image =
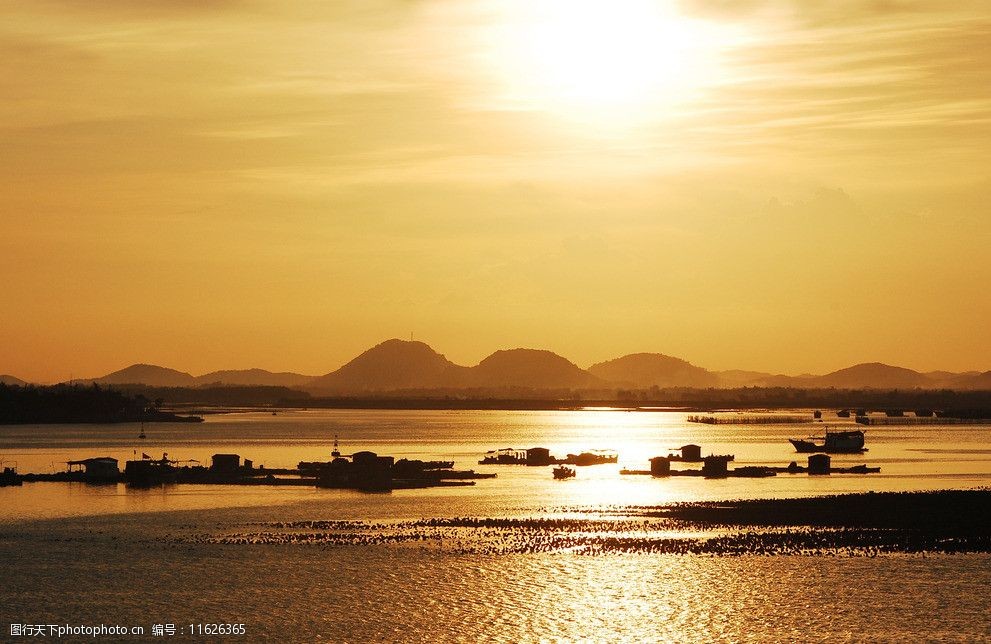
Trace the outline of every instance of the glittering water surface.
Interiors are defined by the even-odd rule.
[[[108,455],[123,461],[145,453],[157,458],[167,451],[170,458],[208,462],[214,452],[234,452],[268,467],[293,467],[301,460],[328,460],[334,435],[339,435],[344,453],[366,449],[400,458],[455,460],[457,468],[498,473],[498,479],[479,481],[475,487],[397,492],[384,499],[364,497],[356,506],[351,495],[339,491],[285,488],[178,486],[148,490],[65,484],[29,484],[20,489],[0,488],[0,502],[8,518],[45,517],[115,512],[137,512],[315,501],[346,517],[369,518],[421,515],[434,498],[459,499],[462,513],[484,515],[555,506],[618,504],[650,504],[707,499],[807,496],[841,492],[965,488],[991,485],[991,425],[893,426],[867,428],[867,454],[833,456],[834,465],[845,466],[865,463],[883,468],[879,474],[818,477],[783,475],[767,479],[706,480],[691,478],[620,477],[620,468],[648,469],[648,459],[690,442],[703,445],[703,453],[736,454],[735,465],[786,465],[793,459],[804,465],[805,455],[796,454],[787,439],[823,432],[824,424],[778,425],[703,425],[687,423],[685,413],[606,411],[563,411],[559,412],[322,410],[214,415],[201,424],[147,424],[148,439],[138,440],[138,425],[0,426],[0,458],[15,461],[21,472],[62,471],[66,460]],[[523,448],[543,445],[559,456],[591,449],[616,449],[620,464],[580,468],[575,480],[552,481],[548,468],[477,465],[484,451],[506,447]],[[834,419],[830,427],[859,427],[847,419]]]
[[[851,555],[840,550],[826,555],[717,557],[633,551],[586,552],[568,547],[572,537],[679,539],[686,527],[632,517],[625,507],[687,500],[808,496],[840,492],[980,487],[991,485],[991,428],[978,426],[868,427],[868,454],[834,458],[839,465],[865,463],[882,467],[881,474],[819,477],[781,475],[768,479],[727,479],[622,477],[619,468],[647,468],[647,458],[689,442],[702,444],[704,453],[733,453],[738,465],[803,463],[785,439],[821,431],[822,425],[691,425],[682,413],[580,412],[318,411],[210,416],[203,425],[147,425],[148,439],[139,442],[135,425],[0,427],[0,455],[24,472],[61,470],[65,460],[107,455],[124,460],[140,453],[206,461],[215,452],[234,452],[270,467],[290,467],[300,460],[327,459],[334,434],[340,434],[343,452],[366,449],[398,457],[455,460],[458,468],[499,473],[473,487],[409,490],[380,494],[306,488],[179,485],[139,491],[125,487],[38,482],[0,490],[0,628],[14,622],[138,624],[244,622],[251,641],[412,641],[644,640],[649,641],[986,641],[991,638],[991,555]],[[490,448],[544,446],[561,455],[593,448],[617,449],[620,464],[580,468],[575,480],[553,481],[548,468],[477,466],[479,455]],[[535,524],[517,530],[512,521],[576,520],[576,524]],[[508,519],[472,528],[455,518]]]

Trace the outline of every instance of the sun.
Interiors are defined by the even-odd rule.
[[[734,41],[734,34],[723,26],[681,16],[671,2],[640,0],[595,1],[531,0],[527,2],[503,2],[502,18],[489,34],[489,63],[495,72],[498,97],[504,108],[539,110],[583,121],[627,123],[655,120],[696,99],[704,88],[720,82],[722,73],[721,54]]]

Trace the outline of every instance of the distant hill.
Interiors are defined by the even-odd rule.
[[[956,375],[945,379],[941,383],[944,388],[962,390],[991,390],[991,371],[980,373],[968,373]]]
[[[869,388],[904,389],[932,387],[934,382],[925,375],[913,370],[874,362],[859,364],[824,375],[812,378],[809,386],[818,387],[829,387],[855,389]]]
[[[982,372],[976,371],[960,372],[960,373],[945,371],[932,371],[930,372],[925,372],[922,374],[935,382],[943,382],[962,377],[980,376]]]
[[[4,374],[0,374],[0,384],[9,385],[25,386],[29,383],[14,376]]]
[[[841,389],[899,389],[938,388],[940,381],[928,375],[909,369],[878,363],[863,363],[820,376],[805,374],[794,376],[741,371],[719,372],[722,387],[772,387],[806,389],[832,388]]]
[[[154,365],[142,364],[135,364],[120,370],[85,382],[94,382],[100,384],[142,384],[156,386],[181,387],[192,387],[196,385],[196,379],[188,373]]]
[[[492,388],[509,387],[520,387],[544,389],[568,389],[585,388],[603,385],[601,380],[568,360],[550,351],[533,349],[517,348],[518,349],[496,351],[469,370],[469,382],[471,386]]]
[[[423,342],[390,339],[364,352],[337,370],[309,381],[305,388],[310,391],[351,393],[366,391],[385,391],[392,390],[437,388],[457,386],[463,381],[466,368],[452,363]]]
[[[453,363],[424,343],[394,339],[382,343],[366,351],[336,371],[313,379],[304,386],[309,391],[346,393],[416,389],[500,388],[515,387],[546,389],[584,388],[603,384],[597,378],[566,359],[549,351],[528,349],[501,350],[494,353],[475,366],[470,368]]]
[[[806,375],[792,376],[781,374],[776,374],[757,380],[748,386],[767,387],[800,388],[806,388],[829,387],[832,385],[822,385],[816,384],[816,380],[817,376]]]
[[[263,369],[253,368],[242,370],[228,370],[216,371],[196,377],[196,385],[203,386],[215,384],[250,386],[270,386],[297,387],[304,386],[316,377],[289,372],[271,372]]]
[[[701,388],[716,387],[721,383],[718,375],[681,359],[658,353],[637,353],[592,365],[587,371],[603,380],[613,383],[619,383],[638,388],[663,387],[692,387]]]
[[[391,339],[372,347],[334,371],[318,376],[253,369],[216,371],[196,377],[184,372],[149,364],[136,364],[92,380],[76,380],[80,383],[194,388],[213,387],[282,387],[308,391],[316,395],[345,395],[406,390],[435,390],[434,394],[462,396],[457,390],[472,389],[479,390],[467,395],[509,395],[498,390],[521,388],[532,390],[598,390],[667,388],[730,389],[746,387],[812,389],[950,389],[964,391],[991,391],[991,371],[957,373],[945,371],[921,372],[877,362],[859,364],[824,375],[787,375],[741,370],[710,371],[682,359],[658,353],[636,353],[594,364],[586,371],[564,357],[547,350],[522,348],[496,351],[472,368],[455,364],[423,342]],[[17,377],[3,375],[0,382],[8,384],[27,384]]]
[[[754,386],[768,378],[775,377],[771,373],[743,370],[726,370],[724,371],[715,372],[719,379],[720,386],[726,388],[732,388]]]

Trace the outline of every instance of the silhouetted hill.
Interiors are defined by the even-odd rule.
[[[656,387],[695,387],[704,388],[718,386],[721,382],[717,375],[705,369],[695,366],[684,360],[657,353],[637,353],[592,365],[588,370],[591,374],[606,381],[642,388]]]
[[[315,378],[305,385],[307,390],[315,391],[352,392],[439,388],[458,385],[463,379],[466,368],[452,363],[423,342],[394,339],[384,342],[364,352],[337,370]]]
[[[11,375],[0,374],[0,384],[22,386],[29,384],[27,382],[16,377]]]
[[[773,388],[777,387],[806,388],[829,387],[829,385],[816,385],[817,376],[804,375],[800,376],[792,376],[781,374],[775,374],[750,383],[750,386],[766,387]]]
[[[840,389],[894,389],[939,388],[945,385],[945,381],[935,376],[945,374],[949,372],[935,372],[931,374],[923,374],[913,370],[874,362],[859,364],[820,376],[805,374],[794,376],[779,374],[774,375],[755,372],[720,372],[722,386],[727,388],[736,387],[753,387],[807,389],[831,388]]]
[[[271,372],[263,369],[253,368],[242,370],[228,370],[216,371],[196,377],[195,382],[200,386],[217,384],[226,385],[299,387],[304,386],[316,377],[290,372]]]
[[[945,388],[961,390],[991,390],[991,370],[983,373],[973,373],[961,374],[945,379],[942,383]]]
[[[598,378],[566,359],[552,352],[544,350],[518,348],[510,350],[500,350],[492,354],[470,369],[469,382],[471,386],[492,388],[507,387],[516,387],[550,389],[572,389],[599,386],[603,384]]]
[[[749,386],[753,386],[774,375],[769,373],[735,369],[715,372],[718,377],[720,382],[719,387],[732,388]]]
[[[946,371],[939,370],[941,371],[932,371],[923,373],[926,377],[936,382],[943,382],[962,377],[977,376],[982,374],[978,371],[959,372],[959,373]]]
[[[860,364],[836,371],[826,375],[814,378],[809,386],[818,387],[829,387],[851,389],[874,388],[896,389],[933,387],[933,381],[917,371],[874,362]]]
[[[142,364],[135,364],[120,370],[85,382],[94,382],[100,384],[142,384],[156,386],[185,387],[191,387],[196,385],[196,379],[188,373],[154,365]]]
[[[950,389],[964,391],[991,390],[991,372],[962,372],[934,371],[925,373],[880,363],[862,363],[821,376],[802,374],[794,376],[742,370],[710,371],[681,359],[657,353],[637,353],[595,364],[586,371],[565,358],[546,350],[518,349],[497,351],[473,367],[458,366],[422,342],[391,339],[369,349],[335,371],[316,377],[290,372],[275,373],[261,369],[216,371],[196,377],[184,372],[148,364],[137,364],[93,380],[77,380],[81,383],[193,388],[210,386],[285,387],[304,389],[317,395],[346,395],[406,390],[408,395],[424,395],[427,390],[452,396],[490,395],[500,389],[499,395],[524,395],[506,389],[554,390],[597,390],[610,391],[657,388],[732,389],[748,387],[794,389]],[[0,376],[0,383],[26,384],[14,376]]]

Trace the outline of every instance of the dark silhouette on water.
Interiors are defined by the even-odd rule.
[[[610,450],[592,450],[576,454],[569,454],[563,459],[551,455],[549,448],[535,447],[522,450],[511,448],[506,448],[488,451],[478,464],[487,465],[514,465],[543,466],[559,464],[586,466],[618,462],[618,455]]]
[[[393,456],[380,456],[370,451],[359,451],[349,456],[340,454],[335,443],[335,455],[330,462],[300,462],[299,467],[300,472],[315,477],[316,487],[356,489],[370,491],[382,491],[395,489],[463,485],[474,485],[473,479],[495,478],[495,474],[479,474],[472,470],[462,471],[451,470],[454,462],[446,461],[395,460]]]
[[[731,469],[727,466],[736,459],[734,455],[715,455],[701,456],[701,448],[696,445],[687,445],[682,448],[682,455],[672,454],[650,458],[650,470],[621,469],[620,474],[625,476],[640,475],[648,475],[658,478],[685,476],[690,477],[703,477],[707,479],[734,478],[762,478],[773,477],[780,473],[796,474],[800,473],[817,474],[864,474],[880,472],[880,467],[869,467],[863,464],[850,467],[831,467],[828,454],[812,454],[808,460],[808,467],[802,467],[793,461],[786,467],[762,465],[738,467]],[[689,469],[673,470],[670,465],[672,462],[703,463],[702,469]]]
[[[788,439],[798,453],[813,453],[818,452],[851,454],[869,451],[865,447],[865,432],[860,430],[844,431],[831,431],[827,430],[824,437],[811,437],[804,439]]]
[[[669,454],[666,458],[670,461],[677,461],[695,463],[702,462],[701,446],[694,444],[688,444],[676,449],[681,453],[679,454]]]
[[[22,486],[22,477],[17,472],[15,466],[3,466],[3,461],[0,459],[0,487],[13,486]]]
[[[67,461],[68,472],[72,474],[74,466],[82,469],[83,481],[91,483],[117,482],[120,478],[120,472],[117,458],[108,457],[97,457],[74,461]]]

